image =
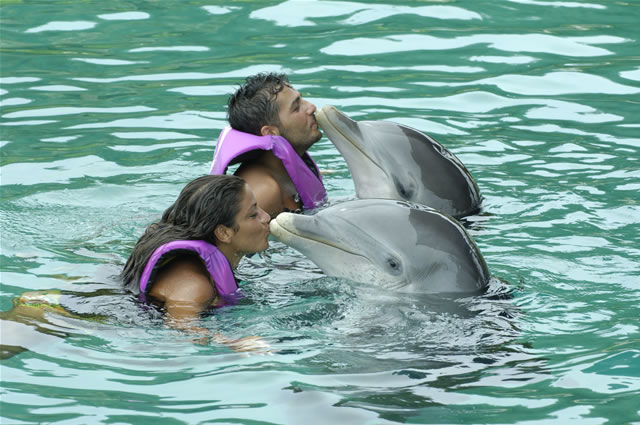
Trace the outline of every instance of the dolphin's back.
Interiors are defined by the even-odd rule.
[[[371,149],[375,150],[381,162],[386,164],[387,174],[392,179],[398,199],[429,206],[457,218],[474,214],[480,210],[482,200],[479,189],[471,174],[461,161],[450,151],[432,137],[410,127],[385,121],[381,122],[361,122],[367,126],[369,137],[382,137],[385,143],[371,143]]]
[[[408,127],[402,127],[409,138],[415,138],[415,142],[411,142],[414,149],[418,150],[417,144],[421,142],[429,152],[425,156],[414,154],[414,160],[419,161],[424,157],[428,161],[420,167],[423,172],[422,179],[423,184],[430,189],[435,196],[450,203],[451,212],[443,211],[455,217],[461,217],[473,214],[479,211],[482,199],[479,188],[471,174],[462,162],[449,150],[430,136]],[[419,202],[427,205],[432,206],[428,203]]]
[[[457,221],[435,210],[414,205],[410,210],[409,223],[416,231],[415,249],[421,253],[422,261],[414,260],[413,263],[420,269],[415,272],[413,285],[423,285],[427,288],[421,288],[415,292],[476,292],[485,288],[489,279],[489,272],[485,261],[479,249],[471,237]]]

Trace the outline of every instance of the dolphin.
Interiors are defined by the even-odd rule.
[[[482,198],[478,187],[471,174],[457,157],[434,139],[427,135],[409,127],[386,121],[355,121],[334,107],[326,104],[316,114],[316,119],[325,134],[343,156],[352,174],[357,197],[362,199],[371,198],[396,199],[430,206],[456,218],[460,218],[480,211]]]
[[[373,199],[355,199],[330,206],[312,215],[281,213],[270,224],[270,233],[282,242],[303,253],[328,275],[366,283],[370,282],[390,291],[418,293],[479,293],[486,289],[490,276],[485,260],[473,240],[458,221],[430,207],[397,200]]]

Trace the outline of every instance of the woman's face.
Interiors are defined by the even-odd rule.
[[[263,251],[268,248],[269,225],[270,216],[263,210],[257,206],[255,197],[249,186],[245,184],[240,209],[235,218],[236,228],[230,243],[236,252],[243,255]]]

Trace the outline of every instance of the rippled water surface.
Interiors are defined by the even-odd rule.
[[[388,2],[290,1],[281,2],[31,1],[6,0],[1,3],[0,109],[2,256],[0,310],[10,311],[14,297],[33,290],[61,290],[60,303],[83,319],[48,312],[41,320],[2,320],[1,423],[120,424],[204,424],[208,423],[291,424],[485,423],[490,424],[640,424],[640,205],[640,31],[640,4],[636,1],[469,0]],[[224,127],[226,98],[247,75],[262,71],[287,71],[294,86],[319,107],[330,103],[357,119],[397,121],[430,134],[454,152],[473,173],[484,196],[484,211],[467,223],[495,278],[490,293],[511,292],[512,299],[492,295],[453,301],[383,292],[373,286],[328,278],[301,255],[274,240],[266,254],[246,259],[241,266],[245,300],[204,319],[202,325],[232,337],[260,335],[273,347],[273,355],[245,355],[212,343],[195,343],[189,335],[164,327],[161,319],[123,292],[115,278],[140,233],[172,202],[186,182],[208,171],[218,133]],[[322,170],[332,203],[355,197],[348,168],[329,140],[323,139],[311,149]]]

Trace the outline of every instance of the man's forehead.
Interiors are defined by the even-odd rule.
[[[277,95],[276,99],[280,106],[288,107],[293,102],[294,102],[299,95],[299,92],[292,87],[287,84]]]

